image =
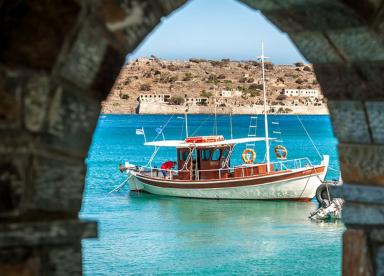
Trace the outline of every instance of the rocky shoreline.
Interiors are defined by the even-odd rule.
[[[260,62],[252,61],[232,61],[225,59],[221,61],[217,61],[198,59],[191,59],[187,61],[178,61],[160,60],[156,58],[141,58],[127,64],[123,67],[117,80],[108,97],[102,104],[102,113],[107,114],[182,114],[186,112],[190,114],[212,114],[216,108],[217,114],[263,114],[263,105]],[[322,95],[311,65],[298,62],[292,65],[275,65],[269,62],[266,67],[266,81],[268,96],[269,113],[280,114],[328,114],[326,100]],[[310,90],[318,92],[315,96],[292,94],[286,95],[287,90],[305,91]]]

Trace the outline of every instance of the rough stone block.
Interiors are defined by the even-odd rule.
[[[370,129],[372,134],[373,142],[377,144],[384,144],[384,101],[378,101],[374,102],[366,102],[365,104],[368,116]]]
[[[315,64],[336,63],[342,63],[343,59],[342,59],[337,51],[322,32],[298,32],[290,34],[290,37],[296,45],[300,51],[310,62]]]
[[[59,212],[76,215],[80,210],[85,179],[85,166],[82,160],[77,161],[73,160],[60,159],[56,157],[40,156],[35,156],[30,169],[29,189],[30,188],[29,197],[27,201],[27,208],[30,210],[42,210],[48,212]]]
[[[341,143],[349,142],[360,143],[370,143],[371,141],[366,117],[363,103],[359,101],[334,101],[330,100],[328,103],[328,107],[330,112],[333,125],[334,132]]]
[[[20,211],[22,205],[27,178],[27,174],[26,169],[29,163],[27,156],[18,155],[20,156],[4,155],[0,155],[0,217],[17,215]]]
[[[380,246],[377,251],[376,256],[376,275],[384,275],[384,246]]]
[[[76,246],[74,245],[56,246],[48,251],[48,255],[46,261],[44,269],[44,275],[60,276],[71,275],[77,275],[82,276],[82,254],[81,245],[79,242]]]
[[[0,66],[0,125],[0,129],[16,129],[21,127],[21,125],[22,95],[20,87],[19,80],[17,79],[18,75],[8,71],[6,68]]]
[[[277,1],[263,0],[242,0],[238,1],[241,2],[253,9],[261,10],[266,11],[270,11],[282,9],[282,7]]]
[[[35,0],[27,1],[2,1],[1,6],[3,17],[2,23],[0,27],[0,62],[12,66],[19,66],[37,69],[49,70],[53,68],[61,51],[63,44],[75,25],[81,9],[78,1],[71,0],[65,1]]]
[[[79,31],[67,54],[63,56],[57,68],[56,69],[59,75],[68,81],[78,86],[83,89],[87,89],[90,87],[94,80],[108,44],[108,40],[100,34],[100,29],[98,24],[89,20]]]
[[[332,29],[341,29],[361,26],[363,22],[352,9],[338,1],[324,1],[313,4],[313,9],[309,8],[311,3],[300,5],[291,5],[288,3],[282,5],[288,6],[279,10],[262,10],[263,14],[274,24],[283,31],[288,33],[304,31],[326,31]],[[313,12],[315,8],[316,12]]]
[[[382,161],[382,157],[384,154],[384,146],[382,145],[349,144],[339,144],[338,148],[339,150],[339,157],[342,176],[344,181],[349,184],[370,185],[377,185],[384,186],[384,164]]]
[[[99,114],[100,106],[97,101],[81,95],[81,90],[58,84],[58,85],[52,88],[52,94],[46,114],[46,125],[45,135],[40,136],[39,142],[47,144],[52,148],[80,157],[85,157],[89,148],[93,132],[95,128]]]
[[[342,54],[344,58],[348,61],[353,62],[373,62],[377,61],[381,62],[384,61],[384,46],[382,42],[376,34],[367,27],[361,27],[357,28],[353,28],[338,30],[326,31],[329,37],[337,48]]]
[[[337,64],[334,63],[330,64],[314,64],[314,70],[318,79],[325,96],[330,100],[361,100],[372,99],[376,100],[383,94],[382,89],[383,85],[381,79],[384,66],[380,64],[364,63],[366,64]]]
[[[332,196],[335,197],[339,197],[349,202],[355,202],[373,204],[384,205],[384,187],[379,187],[363,185],[352,185],[344,183],[344,184],[340,186],[330,187]]]
[[[378,242],[382,242],[380,243],[384,242],[384,230],[380,228],[375,228],[371,230],[370,229],[370,234],[369,236],[373,241]]]
[[[49,101],[50,95],[50,84],[49,77],[45,75],[35,75],[29,79],[24,88],[25,89],[24,104],[24,123],[27,130],[34,132],[38,132],[42,131],[45,125],[46,119],[46,114],[48,110]]]
[[[33,249],[29,248],[15,247],[17,248],[12,248],[0,250],[0,269],[1,275],[6,276],[36,276],[41,275],[41,261],[39,257],[34,255]]]
[[[184,0],[160,0],[152,1],[148,0],[144,1],[130,1],[108,0],[107,1],[103,1],[100,9],[101,13],[100,16],[106,27],[114,36],[126,53],[133,51],[146,35],[151,32],[154,27],[159,24],[162,17],[166,16],[187,2]]]
[[[347,202],[346,203],[343,208],[342,213],[342,219],[345,224],[350,225],[384,225],[384,206],[380,205],[370,205],[357,203]]]
[[[76,243],[80,241],[80,239],[87,238],[93,238],[97,237],[97,226],[96,222],[84,221],[75,220],[59,220],[39,222],[23,222],[19,223],[15,222],[0,225],[0,247],[7,248],[21,246],[27,247],[40,246],[50,246],[54,245]]]
[[[363,230],[355,230],[349,229],[344,233],[343,238],[343,275],[348,275],[352,276],[357,275],[365,275],[369,276],[373,274],[372,264],[370,258],[370,251],[369,249],[366,235]]]

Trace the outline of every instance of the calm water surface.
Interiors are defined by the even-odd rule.
[[[316,202],[304,203],[294,202],[186,199],[131,193],[126,189],[107,197],[107,193],[126,178],[117,171],[118,164],[126,160],[136,164],[145,164],[152,151],[150,147],[143,146],[143,136],[135,136],[135,129],[143,126],[148,140],[154,139],[156,135],[155,128],[168,123],[164,133],[167,139],[185,138],[184,119],[177,116],[125,115],[102,115],[99,120],[87,161],[88,167],[86,188],[81,218],[99,221],[99,240],[87,240],[83,242],[84,274],[89,275],[167,274],[210,275],[227,274],[278,275],[341,275],[341,236],[344,226],[340,223],[316,223],[308,220],[309,213],[317,207]],[[314,162],[319,162],[320,158],[302,128],[296,116],[270,116],[270,128],[271,136],[282,139],[289,152],[289,158],[307,156]],[[330,171],[328,178],[338,178],[338,166],[336,148],[337,141],[333,135],[328,116],[299,116],[304,124],[321,154],[329,154],[331,158],[331,166],[334,170]],[[205,115],[189,116],[189,134],[202,135],[213,134],[213,116]],[[233,116],[233,137],[246,136],[248,132],[249,116]],[[218,116],[219,133],[228,138],[230,134],[229,118],[225,116]],[[159,165],[166,160],[175,159],[175,152],[171,149],[161,149],[154,164]],[[234,152],[232,166],[241,162],[241,153],[244,147],[239,145]],[[257,159],[261,161],[265,154],[262,142],[257,147]],[[263,136],[262,115],[258,120],[258,135]]]

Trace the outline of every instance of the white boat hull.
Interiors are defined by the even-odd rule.
[[[236,181],[241,185],[229,187],[185,188],[180,188],[177,186],[192,185],[193,182],[174,184],[175,187],[164,187],[169,180],[155,180],[151,179],[152,183],[148,183],[148,179],[146,179],[136,173],[132,172],[129,182],[131,190],[142,190],[152,194],[170,196],[195,198],[218,199],[244,199],[275,200],[300,200],[304,201],[312,199],[315,195],[317,189],[324,179],[326,172],[326,167],[323,172],[275,181],[268,181],[268,177],[265,177],[265,183],[252,184],[252,179],[247,180],[250,184],[243,185],[241,184],[243,180],[223,180],[219,182],[223,185],[230,185],[230,183]],[[216,181],[211,181],[200,185],[211,185]],[[263,179],[259,177],[254,179]],[[161,186],[162,182],[165,185]]]

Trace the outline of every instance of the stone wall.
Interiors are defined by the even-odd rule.
[[[137,110],[139,114],[183,114],[187,112],[187,114],[211,114],[214,112],[214,108],[211,106],[205,106],[193,105],[189,106],[181,105],[170,105],[163,103],[151,103],[141,102]],[[327,106],[272,106],[268,106],[274,110],[279,110],[279,108],[288,108],[293,111],[288,114],[314,114],[321,115],[328,114]],[[230,107],[217,107],[216,112],[219,114],[264,114],[264,107],[261,105],[257,105],[253,107],[246,106]]]
[[[77,0],[58,1],[42,0],[0,1],[0,191],[0,270],[3,275],[71,275],[82,274],[80,238],[96,236],[96,223],[79,221],[78,214],[81,202],[85,170],[84,161],[100,108],[99,103],[110,89],[127,53],[132,51],[159,22],[165,16],[183,4],[185,0],[101,0],[97,1]],[[241,0],[251,8],[258,9],[281,30],[287,33],[305,57],[313,64],[322,89],[327,98],[335,132],[339,139],[339,152],[342,174],[346,184],[338,190],[347,201],[344,213],[344,221],[347,227],[344,237],[343,260],[343,275],[384,275],[384,206],[383,129],[384,83],[382,79],[384,64],[383,34],[384,30],[384,6],[381,0],[352,1],[348,0],[293,0],[289,1],[271,0]]]
[[[179,6],[184,1],[91,1],[71,0],[61,1],[39,0],[17,0],[13,1],[0,1],[0,187],[0,275],[82,275],[81,238],[97,237],[97,223],[79,220],[78,215],[81,206],[86,170],[84,162],[100,110],[100,102],[105,99],[124,62],[126,53],[132,51],[163,17]]]

